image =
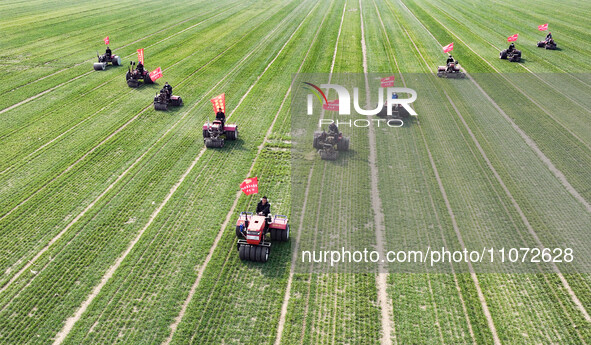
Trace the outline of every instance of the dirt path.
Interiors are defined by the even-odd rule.
[[[426,136],[421,126],[419,127],[428,156],[441,193],[453,226],[455,234],[458,239],[461,248],[466,248],[463,238],[461,234],[452,208],[448,198],[430,149],[426,140]],[[474,284],[483,312],[492,335],[494,344],[499,345],[501,344],[492,316],[489,309],[477,276],[470,261],[468,263],[471,278]],[[405,28],[403,28],[406,35],[413,45],[415,49],[423,60],[426,61],[416,44]],[[402,2],[399,3],[406,7]]]
[[[297,231],[296,240],[292,248],[292,254],[290,270],[280,314],[276,337],[274,345],[280,345],[286,321],[287,311],[291,295],[291,291],[299,247],[298,245],[301,237],[301,231]],[[338,51],[338,45],[340,38],[346,10],[346,4],[344,5],[339,28],[335,43],[328,83],[330,83],[336,60],[336,56]],[[314,169],[314,164],[310,170],[304,196],[302,213],[299,222],[299,229],[301,229],[304,219],[308,198],[309,189]],[[312,47],[326,18],[326,15],[316,34],[310,47]],[[308,55],[307,54],[298,71],[300,71]],[[324,115],[324,108],[321,112],[320,117],[322,119]]]
[[[454,282],[462,307],[463,312],[470,336],[474,345],[477,343],[471,323],[466,305],[453,265],[450,265]],[[392,45],[390,42],[387,32],[380,13],[374,0],[373,2],[380,21],[384,36],[388,43],[388,50],[390,51],[389,58],[392,57],[394,60],[394,65],[400,76],[404,87],[408,87],[398,64],[398,62],[392,50]],[[431,206],[436,218],[439,229],[442,236],[442,240],[445,246],[448,247],[444,236],[443,235],[443,229],[432,194],[430,191],[429,196]],[[426,175],[422,163],[421,165],[421,171],[426,185],[428,184]],[[441,333],[441,327],[439,327],[440,331]]]
[[[379,177],[377,153],[377,147],[375,135],[375,130],[373,126],[369,126],[369,160],[371,183],[371,203],[373,207],[376,239],[376,249],[382,258],[386,256],[384,247],[385,239],[384,214],[379,189]],[[377,296],[381,311],[381,315],[382,337],[380,341],[381,345],[391,345],[393,337],[396,344],[396,332],[393,317],[393,308],[387,292],[388,284],[387,280],[388,278],[387,268],[384,262],[379,264],[378,272],[376,276]],[[361,45],[363,57],[363,69],[365,81],[366,99],[366,108],[371,106],[370,94],[371,95],[368,77],[367,49],[365,42],[365,37],[362,2],[359,0],[359,7],[361,27]]]

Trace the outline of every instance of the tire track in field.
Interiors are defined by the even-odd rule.
[[[443,90],[447,98],[454,110],[461,120],[489,168],[493,173],[499,184],[505,192],[527,228],[528,232],[541,248],[545,248],[523,211],[488,158],[485,152],[454,103],[444,89]],[[557,267],[555,263],[550,263],[553,269],[560,279],[563,286],[570,296],[574,304],[582,314],[586,321],[591,322],[591,317],[564,276]],[[479,90],[511,124],[518,128],[507,115],[466,71],[466,74]],[[418,51],[428,70],[429,70],[429,65],[426,60],[415,45],[416,50]],[[399,0],[402,5],[412,14],[408,8]],[[521,137],[527,134],[520,132]],[[441,44],[435,39],[440,46]],[[413,13],[413,17],[417,20]],[[529,141],[524,138],[524,140]]]
[[[121,255],[109,269],[102,278],[100,283],[95,287],[73,316],[67,319],[63,328],[57,335],[53,345],[61,344],[66,338],[76,323],[110,279],[140,239],[145,231],[152,223],[193,169],[207,149],[204,147],[199,153],[185,172],[178,181],[171,189],[163,201],[159,206],[152,214],[146,224],[129,245],[125,252]],[[277,59],[287,44],[312,12],[312,9],[296,29],[271,62],[267,66],[251,86],[227,118],[229,119],[247,96],[263,75]],[[291,16],[297,12],[294,10],[283,19],[272,31],[268,33],[250,53],[245,56],[241,62],[245,61],[253,52],[270,38]],[[210,259],[223,231],[220,231],[209,254],[206,259]],[[211,93],[225,78],[218,82],[210,91]],[[257,156],[264,145],[264,139],[258,151]],[[238,199],[237,197],[231,209],[236,207]],[[226,225],[229,220],[229,215],[223,224]],[[273,125],[278,116],[278,111],[272,124]],[[268,132],[267,136],[269,135],[272,128],[272,125]],[[207,263],[204,263],[202,271],[205,267]],[[301,3],[298,7],[302,6],[305,3]],[[235,69],[242,64],[238,64]],[[226,77],[231,74],[230,72]]]
[[[169,133],[195,108],[201,103],[198,101],[191,107],[155,142],[127,169],[110,185],[79,214],[35,256],[32,260],[28,260],[28,263],[7,283],[0,290],[0,294],[4,292],[23,273],[44,253],[48,250],[51,245],[57,241],[105,195],[120,181],[126,176],[129,171],[139,163],[142,159],[149,152]],[[203,96],[203,97],[212,92],[227,78],[239,68],[252,54],[256,50],[265,42],[263,38],[259,43],[251,52],[241,59],[231,71],[208,91]],[[223,52],[217,56],[185,79],[186,81],[194,74],[219,58]],[[247,33],[238,41],[231,46],[233,46],[240,42],[241,40],[261,25],[262,23]],[[136,118],[142,113],[146,111],[150,106],[144,109],[132,119],[128,123]],[[0,221],[14,211],[14,209],[7,214],[1,217]],[[21,204],[32,198],[34,195],[25,200]],[[267,36],[268,38],[277,28]],[[89,151],[85,156],[92,154]],[[12,302],[11,300],[4,308]],[[110,137],[115,136],[113,133]],[[119,131],[123,129],[121,127]],[[94,150],[99,147],[95,147]],[[71,169],[72,166],[67,169]],[[103,142],[107,140],[106,138]]]
[[[571,195],[583,205],[590,214],[591,212],[591,205],[587,201],[568,181],[566,177],[539,148],[533,139],[530,138],[501,108],[466,71],[467,76],[499,112],[511,125],[515,130],[523,139],[533,151],[537,154],[540,159],[557,178],[563,185]],[[449,32],[459,40],[475,54],[492,67],[500,75],[506,78],[487,61],[483,58],[462,40],[435,18],[433,18],[437,21]],[[441,45],[431,33],[405,4],[400,1],[400,2],[409,12],[434,39],[439,45]],[[591,149],[588,145],[581,141],[581,139],[573,135],[575,137],[585,145]],[[513,84],[512,85],[519,90],[519,88]],[[507,81],[511,83],[508,79]],[[529,97],[524,94],[524,96]]]
[[[462,294],[454,267],[450,264],[451,269],[455,286],[458,293],[458,296],[461,302],[464,315],[470,336],[474,345],[478,344],[477,343],[469,316],[465,301]],[[394,61],[394,64],[403,83],[404,87],[407,87],[406,82],[402,73],[395,55],[392,50],[392,46],[379,10],[374,0],[372,0],[381,25],[383,34],[388,44],[388,50],[390,54],[388,56],[390,62],[392,62],[391,57]],[[443,227],[439,217],[431,191],[429,189],[429,197],[432,209],[435,215],[440,232],[441,233],[444,246],[448,248],[443,231]],[[422,174],[425,185],[428,185],[427,178],[423,166],[419,161]],[[441,327],[439,327],[440,331],[441,333]]]
[[[380,257],[386,257],[384,248],[385,236],[385,218],[381,198],[379,192],[379,177],[377,155],[377,147],[375,135],[375,130],[373,126],[369,126],[369,155],[368,159],[370,168],[371,194],[370,200],[373,205],[376,241],[376,249]],[[378,271],[376,275],[377,297],[381,312],[381,324],[382,332],[381,345],[391,345],[393,335],[396,343],[396,330],[393,318],[393,307],[389,298],[387,290],[388,286],[388,270],[383,260],[379,265]],[[362,2],[359,0],[359,9],[361,29],[361,44],[363,59],[363,70],[365,82],[366,100],[366,107],[371,107],[370,94],[370,87],[368,77],[368,72],[367,51],[365,41],[365,37]]]
[[[0,110],[0,115],[15,108],[27,103],[61,87],[90,74],[96,72],[93,70],[91,70],[53,87],[30,97],[4,109]],[[232,9],[230,6],[229,8],[194,25],[190,27],[184,29],[157,42],[143,48],[148,48],[165,41],[179,34],[195,27],[201,24],[206,21],[210,20]],[[94,60],[95,59],[90,59],[78,64],[62,70],[63,71],[79,66]],[[142,40],[149,37],[150,35],[133,42],[119,48],[117,49],[121,49],[134,43]],[[129,58],[137,53],[132,53],[122,58]],[[118,76],[110,79],[108,81],[118,78]],[[30,84],[40,80],[36,80],[29,83]]]
[[[518,62],[518,65],[526,70],[531,74],[548,86],[571,101],[586,112],[591,114],[591,110],[586,107],[548,82],[532,71],[524,64]],[[489,41],[485,39],[477,34],[470,28],[466,25],[460,22],[443,9],[438,6],[434,3],[430,3],[435,7],[442,13],[443,13],[459,25],[464,27],[474,35],[478,37],[485,42],[495,49],[500,51],[501,49]],[[579,79],[575,76],[561,68],[557,65],[552,65],[552,66],[588,87],[591,87],[591,85]],[[535,102],[528,96],[524,94],[529,99],[540,108],[542,107]],[[556,121],[558,122],[553,116],[549,115]],[[430,17],[435,18],[435,17],[429,14]]]
[[[132,118],[114,132],[109,135],[108,137],[92,148],[85,154],[67,168],[67,169],[44,184],[36,191],[18,204],[12,209],[0,217],[0,222],[7,217],[44,189],[50,184],[65,174],[81,161],[91,154],[112,137],[130,124],[151,107],[151,105],[148,105]],[[182,79],[177,85],[178,87],[188,80],[194,75],[222,57],[224,53],[242,41],[247,35],[251,33],[263,24],[263,22],[245,34],[238,40],[215,57],[189,75]],[[199,52],[196,52],[191,55],[186,57],[174,64],[164,70],[165,71],[179,63],[185,59],[197,54]],[[243,61],[241,60],[239,64]]]
[[[293,282],[293,278],[295,271],[295,267],[297,260],[297,256],[299,249],[299,244],[301,237],[301,231],[297,231],[296,239],[295,243],[292,247],[292,255],[289,275],[280,314],[275,341],[274,345],[280,345],[286,321],[288,304],[291,296],[291,289]],[[337,55],[339,42],[346,11],[346,4],[345,2],[343,9],[338,32],[335,42],[328,82],[329,85],[331,82]],[[300,217],[299,225],[302,226],[304,220],[305,212],[304,212],[307,204],[310,186],[315,164],[314,162],[310,170],[306,187],[304,194],[303,207]],[[320,119],[323,118],[325,111],[323,107],[320,114]],[[302,69],[305,59],[304,59],[297,73]],[[319,32],[322,25],[322,23],[314,39],[315,40]],[[305,332],[304,328],[301,332]],[[312,284],[311,279],[310,280],[310,284]],[[327,17],[328,13],[323,20]],[[307,59],[308,54],[306,56]]]
[[[134,89],[128,88],[127,92],[121,95],[107,104],[100,109],[76,124],[41,146],[36,149],[23,158],[19,159],[21,161],[27,161],[45,148],[58,140],[66,134],[76,128],[83,123],[89,120],[113,104],[120,100],[125,96],[134,92]],[[257,26],[242,36],[241,38],[218,54],[211,60],[189,75],[183,78],[177,84],[175,88],[180,88],[182,84],[189,80],[194,75],[201,70],[223,56],[224,53],[233,47],[238,43],[241,42],[244,37],[262,25],[262,23]],[[196,51],[191,54],[174,63],[163,70],[165,72],[182,62],[201,52]],[[0,172],[0,176],[15,168],[20,163],[15,163],[4,170]],[[113,78],[94,88],[86,93],[85,94],[89,93],[110,82]],[[16,129],[16,130],[1,137],[0,139],[10,135],[15,132],[19,131],[21,129]],[[141,110],[143,112],[149,109],[149,106]],[[0,217],[0,222],[1,220],[5,217]]]
[[[455,215],[450,203],[433,157],[426,140],[426,136],[421,126],[419,126],[421,134],[429,159],[432,169],[436,179],[454,229],[454,231],[461,247],[466,248],[456,220]],[[483,292],[478,279],[471,262],[468,262],[469,272],[474,285],[485,317],[495,345],[500,345],[501,343],[495,325]],[[406,29],[397,21],[414,47],[423,60],[425,60],[422,54],[414,41]],[[393,11],[391,6],[389,10]],[[401,0],[398,1],[402,4]]]
[[[569,129],[564,126],[562,122],[561,122],[553,116],[544,108],[538,103],[534,100],[509,79],[489,62],[485,59],[473,49],[464,41],[452,31],[447,28],[447,27],[434,17],[430,16],[432,18],[436,21],[443,27],[452,35],[462,42],[462,43],[482,60],[486,63],[510,84],[516,89],[531,102],[535,105],[558,124],[565,130],[582,144],[589,150],[591,150],[591,145],[587,143],[577,135]],[[402,4],[410,13],[430,35],[437,43],[441,45],[437,39],[433,35],[414,14],[403,2]],[[570,193],[574,189],[568,182],[562,173],[555,168],[548,167],[553,172],[557,171],[560,173],[557,175],[561,175],[564,177],[557,176],[561,181],[565,180],[568,185],[564,185]],[[553,166],[550,160],[544,155],[542,156],[545,158],[540,157],[545,163],[548,162]],[[587,208],[590,213],[591,211],[591,207],[585,200],[583,204]],[[477,82],[466,72],[467,76],[475,83]],[[519,128],[518,132],[527,136],[528,135]],[[582,195],[578,197],[574,195],[576,199],[581,201]],[[513,126],[514,123],[512,118],[510,121]],[[537,149],[537,145],[530,139],[535,146]],[[537,150],[532,147],[532,148],[537,154]],[[529,146],[529,142],[527,139],[526,141]],[[502,114],[506,115],[502,110]],[[527,69],[524,65],[523,67]],[[515,124],[514,128],[517,126]],[[479,87],[479,89],[483,89]],[[574,191],[578,194],[578,192]]]
[[[169,345],[179,325],[182,320],[191,301],[199,285],[205,271],[220,241],[224,231],[229,223],[236,209],[242,191],[238,190],[236,194],[234,201],[215,239],[204,261],[198,268],[198,274],[196,279],[190,290],[187,298],[184,302],[179,313],[172,324],[169,326],[170,330],[169,336],[164,340],[163,345]],[[258,148],[257,153],[246,176],[248,178],[252,172],[259,156],[272,131],[278,117],[281,112],[286,101],[291,91],[292,85],[290,85],[274,118],[261,143]],[[310,15],[318,6],[321,2],[318,2],[310,11],[295,30],[274,58],[251,86],[233,111],[234,112],[246,97],[251,90],[280,55],[281,53]],[[296,73],[300,72],[318,34],[322,25],[321,24],[309,48],[305,57]]]

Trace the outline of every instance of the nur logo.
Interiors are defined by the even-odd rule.
[[[387,115],[392,115],[392,108],[398,105],[404,108],[411,115],[416,116],[417,114],[410,105],[417,99],[417,94],[415,90],[409,88],[391,87],[384,88],[380,87],[378,94],[378,103],[376,109],[372,109],[368,110],[364,109],[359,106],[359,88],[353,87],[353,106],[356,113],[360,115],[370,116],[377,115],[381,111],[383,106],[387,106]],[[314,94],[322,105],[323,109],[329,111],[338,111],[340,115],[351,115],[351,99],[349,91],[345,87],[335,84],[321,84],[320,87],[308,82],[303,83],[308,85],[307,89],[311,90],[313,94],[307,94],[307,115],[313,115],[313,106]],[[337,93],[338,99],[329,101],[322,89],[334,89]],[[392,95],[409,94],[410,98],[396,98]],[[386,103],[384,103],[384,90],[386,90]]]

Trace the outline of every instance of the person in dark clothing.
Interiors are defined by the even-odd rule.
[[[337,135],[338,137],[339,131],[337,125],[333,122],[329,125],[328,130],[328,134],[331,135]]]
[[[547,42],[548,41],[552,40],[552,36],[551,32],[549,32],[546,37]]]
[[[161,92],[167,93],[166,94],[167,99],[171,99],[170,98],[172,95],[172,86],[169,85],[168,82],[165,82],[165,84],[162,89]]]
[[[264,197],[261,200],[257,205],[256,210],[256,214],[265,216],[265,222],[264,233],[268,233],[267,232],[269,228],[269,224],[271,223],[270,208],[270,204],[269,204],[266,196],[262,196]]]
[[[270,204],[269,204],[266,196],[262,196],[264,197],[259,202],[257,205],[256,209],[256,213],[259,215],[263,215],[267,218],[270,213]]]
[[[513,43],[511,43],[508,49],[508,52],[513,52],[511,51],[515,50],[515,44]]]
[[[447,65],[449,66],[449,64],[454,62],[454,59],[451,54],[450,54],[447,59],[446,64]]]
[[[221,106],[219,109],[218,107],[218,112],[216,114],[216,120],[220,120],[222,123],[222,128],[224,127],[225,123],[225,113],[223,112]]]
[[[111,59],[112,55],[112,53],[111,49],[107,46],[105,53],[105,55],[107,59]]]
[[[144,71],[144,67],[142,63],[140,62],[138,62],[137,66],[137,70],[139,74],[143,75]]]

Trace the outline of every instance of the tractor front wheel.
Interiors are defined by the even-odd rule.
[[[257,247],[261,249],[260,250],[258,257],[258,262],[264,263],[268,261],[269,253],[269,247]]]
[[[338,143],[337,145],[338,151],[348,151],[349,147],[349,138],[347,137],[343,137]]]
[[[247,253],[247,249],[250,247],[247,245],[243,245],[239,247],[239,258],[242,260],[248,260]]]

